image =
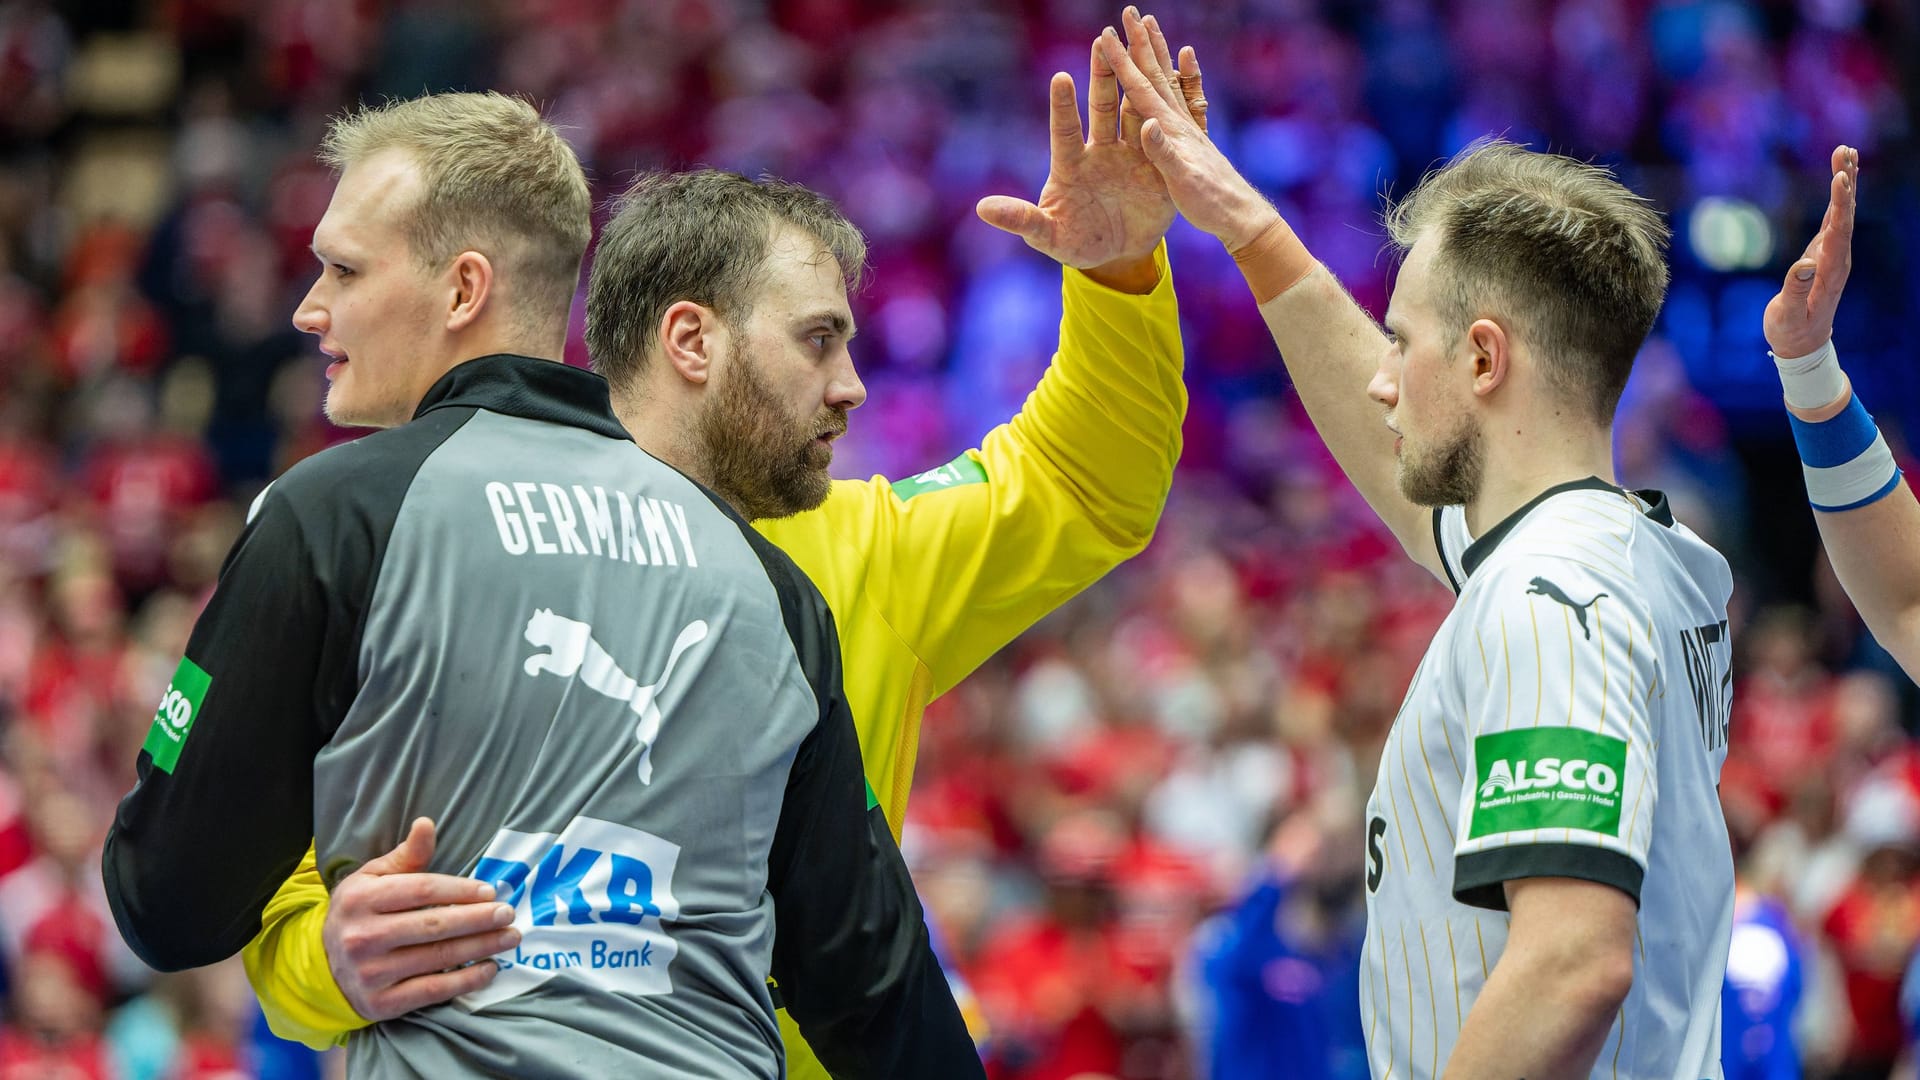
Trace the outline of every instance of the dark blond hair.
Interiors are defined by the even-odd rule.
[[[1482,140],[1464,150],[1389,209],[1384,220],[1393,244],[1404,253],[1426,234],[1440,245],[1431,270],[1439,316],[1460,331],[1477,318],[1495,316],[1508,320],[1508,330],[1528,340],[1550,388],[1604,425],[1610,424],[1634,360],[1660,309],[1669,277],[1662,254],[1671,234],[1659,212],[1605,169],[1562,156],[1535,152],[1503,140]]]
[[[529,330],[550,330],[565,323],[591,232],[591,196],[579,160],[559,133],[526,101],[494,92],[436,94],[363,108],[333,119],[322,142],[319,159],[338,171],[384,150],[399,149],[412,154],[422,170],[423,194],[403,225],[411,248],[422,264],[436,270],[464,250],[475,250],[512,267],[517,303],[513,318]]]
[[[747,318],[759,287],[759,276],[778,226],[790,224],[814,238],[836,261],[849,290],[857,288],[865,270],[866,246],[863,236],[829,199],[803,186],[766,177],[755,181],[737,173],[705,169],[687,172],[648,174],[637,180],[621,200],[616,214],[603,228],[589,276],[586,340],[593,367],[619,388],[642,372],[666,310],[676,302],[689,301],[707,306],[729,321]]]

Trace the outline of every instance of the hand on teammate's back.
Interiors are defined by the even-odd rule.
[[[1850,271],[1859,164],[1857,151],[1844,145],[1835,148],[1831,156],[1830,200],[1819,231],[1788,272],[1780,292],[1770,301],[1764,313],[1763,326],[1768,345],[1777,357],[1792,358],[1807,356],[1824,346],[1831,337],[1835,312]]]
[[[1176,73],[1164,57],[1166,49],[1157,27],[1129,6],[1124,13],[1125,43],[1109,28],[1095,43],[1095,52],[1113,72],[1120,90],[1142,115],[1141,146],[1145,157],[1158,170],[1173,205],[1192,225],[1219,238],[1230,251],[1238,251],[1253,243],[1279,216],[1275,209],[1237,170],[1206,134],[1203,107],[1196,117],[1182,92],[1190,69],[1197,85],[1198,63],[1190,47],[1181,51],[1181,67]]]
[[[360,866],[333,890],[323,933],[324,947],[335,981],[353,1008],[366,1020],[386,1020],[478,990],[492,981],[498,969],[488,958],[518,944],[520,934],[510,926],[514,908],[494,901],[494,888],[473,878],[425,872],[434,850],[434,824],[427,818],[416,819],[405,839],[391,851]]]
[[[976,210],[986,223],[1022,237],[1030,246],[1062,264],[1082,269],[1149,256],[1175,217],[1175,206],[1160,175],[1141,150],[1142,114],[1130,94],[1123,100],[1113,71],[1097,44],[1091,49],[1086,127],[1083,131],[1073,78],[1062,71],[1050,82],[1050,172],[1037,204],[1002,194],[981,199]],[[1206,106],[1197,62],[1190,47],[1181,53],[1180,84],[1175,106],[1188,124],[1204,132]],[[1161,63],[1170,71],[1174,63],[1158,26],[1145,29]]]

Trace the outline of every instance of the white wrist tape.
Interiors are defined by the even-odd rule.
[[[1845,390],[1844,379],[1831,338],[1819,348],[1806,356],[1795,358],[1783,358],[1770,353],[1778,369],[1787,403],[1793,407],[1803,409],[1817,409],[1835,402]]]

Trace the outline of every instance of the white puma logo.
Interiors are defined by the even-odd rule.
[[[641,783],[651,783],[651,751],[664,718],[656,702],[682,655],[708,637],[708,623],[698,619],[686,626],[676,638],[658,681],[645,687],[625,673],[592,635],[592,625],[554,614],[550,609],[538,609],[528,621],[523,636],[529,644],[548,651],[532,655],[523,663],[523,670],[532,677],[546,671],[562,678],[578,678],[583,685],[607,697],[625,702],[640,719],[634,734],[642,748],[637,771]]]

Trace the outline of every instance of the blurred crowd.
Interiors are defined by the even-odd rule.
[[[356,100],[483,86],[529,95],[565,126],[604,197],[641,169],[706,163],[802,181],[840,199],[873,243],[856,352],[872,396],[841,444],[840,475],[906,475],[948,458],[1012,413],[1048,363],[1059,312],[1056,268],[971,217],[980,194],[1035,194],[1045,174],[1046,75],[1085,71],[1089,40],[1118,13],[1097,0],[8,0],[0,5],[0,700],[0,1077],[304,1077],[327,1064],[267,1035],[236,966],[155,978],[118,944],[99,883],[98,846],[167,679],[252,494],[291,463],[344,437],[321,419],[322,359],[287,321],[315,266],[306,246],[332,185],[311,154],[327,117]],[[1856,145],[1864,162],[1861,235],[1838,337],[1855,380],[1894,442],[1920,418],[1908,312],[1920,309],[1920,209],[1912,127],[1920,111],[1920,14],[1901,0],[1222,0],[1159,11],[1175,43],[1200,49],[1215,135],[1366,306],[1381,311],[1393,271],[1376,221],[1381,196],[1485,132],[1610,163],[1673,216],[1675,287],[1625,403],[1617,445],[1623,482],[1669,490],[1679,513],[1736,565],[1736,705],[1723,793],[1744,883],[1725,1001],[1729,1077],[1883,1076],[1907,1050],[1920,984],[1902,989],[1920,934],[1920,747],[1913,687],[1864,633],[1817,552],[1758,316],[1821,211],[1829,149]],[[1154,546],[1034,630],[928,711],[907,850],[952,968],[974,991],[996,1080],[1365,1075],[1356,968],[1362,921],[1360,813],[1387,726],[1449,595],[1400,555],[1316,442],[1237,274],[1213,242],[1179,225],[1171,237],[1193,401],[1177,488]]]

